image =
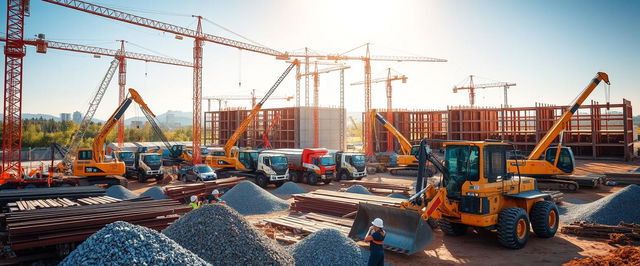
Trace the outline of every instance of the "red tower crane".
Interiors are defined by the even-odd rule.
[[[268,136],[270,131],[277,126],[278,123],[280,119],[280,114],[278,113],[276,113],[272,122],[265,130],[263,133],[262,140],[263,138],[263,148],[268,149],[272,149]]]
[[[507,107],[508,105],[508,89],[512,86],[516,86],[516,83],[504,82],[497,82],[481,84],[474,84],[474,75],[469,75],[469,85],[460,87],[455,86],[452,91],[456,94],[458,90],[469,90],[469,101],[471,106],[475,106],[475,89],[480,89],[500,87],[504,87],[504,106]]]
[[[202,45],[205,41],[258,53],[275,56],[279,59],[287,59],[281,52],[261,46],[242,42],[209,34],[202,32],[201,16],[195,16],[198,21],[197,26],[195,30],[139,16],[102,6],[78,0],[44,0],[42,1],[92,14],[136,25],[174,34],[178,36],[186,36],[194,39],[193,58],[193,70],[194,68],[193,78],[193,163],[201,163],[202,159],[200,151],[201,137],[201,130],[202,80]]]
[[[400,74],[396,74],[392,75],[392,69],[388,67],[387,72],[387,77],[383,78],[378,78],[371,80],[371,83],[376,83],[385,82],[386,84],[387,109],[386,114],[386,118],[389,123],[393,123],[392,90],[392,81],[402,81],[402,83],[406,83],[407,79],[405,75]],[[394,152],[394,137],[391,132],[387,132],[387,152]],[[352,85],[361,85],[365,83],[364,81],[356,82],[350,84]]]

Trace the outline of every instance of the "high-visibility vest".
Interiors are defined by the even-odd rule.
[[[198,207],[200,206],[196,203],[194,202],[190,202],[192,203],[189,203],[189,207],[190,206],[194,209],[200,208]]]

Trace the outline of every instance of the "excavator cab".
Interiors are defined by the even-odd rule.
[[[566,173],[573,173],[575,166],[575,158],[570,147],[561,147],[559,155],[557,161],[557,168],[561,170]],[[545,160],[552,164],[556,164],[556,156],[558,153],[558,147],[549,147],[546,151],[545,156]]]

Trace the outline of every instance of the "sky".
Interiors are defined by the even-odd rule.
[[[371,42],[371,55],[420,56],[448,59],[447,63],[411,62],[372,62],[372,78],[385,77],[388,67],[408,77],[407,83],[393,83],[393,108],[441,110],[448,106],[469,105],[467,92],[452,93],[452,86],[459,85],[470,75],[477,75],[476,82],[505,81],[517,83],[509,91],[509,103],[514,106],[532,106],[536,103],[568,105],[599,71],[608,72],[611,82],[611,103],[621,103],[623,98],[631,100],[636,115],[640,107],[640,92],[637,83],[640,72],[640,1],[543,0],[535,1],[508,0],[400,1],[293,0],[249,1],[148,0],[126,1],[101,0],[90,2],[185,27],[194,28],[196,19],[190,15],[200,15],[252,41],[280,51],[300,51],[306,47],[324,54],[342,53]],[[127,40],[126,50],[192,61],[193,39],[176,40],[174,35],[81,12],[36,0],[31,3],[31,15],[26,18],[25,37],[32,38],[42,32],[51,40],[118,49],[120,39]],[[50,49],[46,54],[37,54],[34,47],[29,47],[24,61],[23,84],[23,112],[55,114],[84,111],[113,59]],[[203,53],[203,96],[248,95],[253,88],[261,95],[268,90],[288,65],[270,56],[206,42]],[[151,109],[157,114],[170,110],[192,111],[192,70],[188,68],[129,60],[127,64],[127,86],[138,90]],[[358,112],[364,109],[363,85],[349,85],[363,79],[364,67],[361,61],[347,61],[351,68],[345,71],[345,104],[348,112]],[[334,72],[320,76],[320,106],[339,106],[339,73]],[[117,75],[109,86],[95,117],[104,120],[116,109],[118,96]],[[503,88],[477,90],[476,106],[495,107],[503,103]],[[372,108],[386,108],[385,83],[375,83],[372,90]],[[233,39],[250,42],[204,20],[203,32]],[[295,96],[295,74],[291,73],[273,95]],[[266,103],[264,108],[293,106],[295,101],[272,100]],[[587,100],[606,101],[603,87],[598,87]],[[250,107],[250,101],[231,101],[228,106]],[[142,116],[138,108],[130,108],[126,116]],[[347,54],[357,56],[365,54],[361,47]],[[304,80],[302,80],[302,100],[304,104]],[[1,12],[5,22],[7,13]]]

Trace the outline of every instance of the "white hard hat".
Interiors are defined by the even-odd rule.
[[[375,226],[381,228],[383,228],[383,220],[379,218],[375,218],[372,223]]]
[[[220,192],[216,189],[214,189],[211,194],[215,195],[216,194],[220,194]]]
[[[195,202],[196,201],[198,197],[195,195],[194,195],[190,197],[191,202]]]

